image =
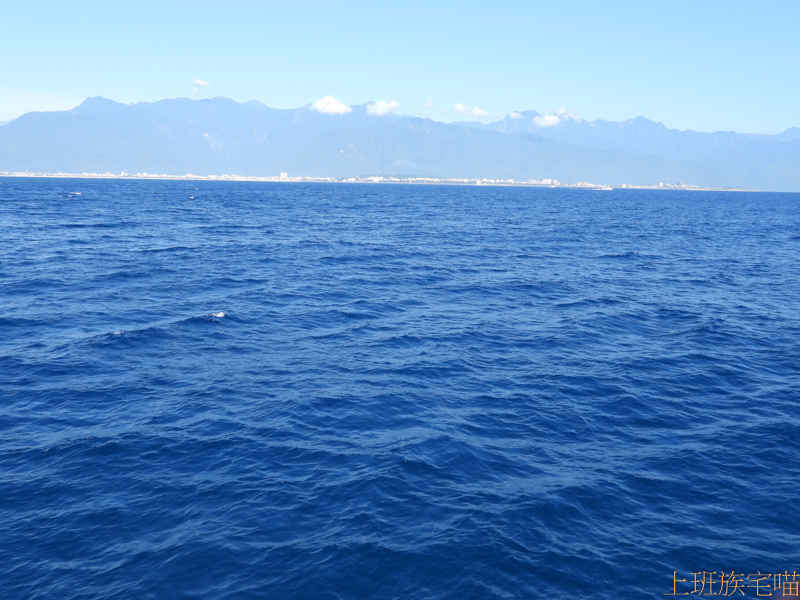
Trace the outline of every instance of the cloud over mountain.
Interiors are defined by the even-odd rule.
[[[341,115],[349,113],[353,110],[351,107],[345,104],[333,96],[325,96],[311,104],[310,109],[323,114],[334,115]]]
[[[537,126],[542,127],[549,127],[557,125],[560,121],[560,118],[556,115],[551,114],[549,115],[544,115],[533,117],[533,121]]]
[[[554,126],[565,121],[580,121],[581,119],[575,116],[562,106],[559,110],[553,113],[545,115],[537,115],[533,117],[533,123],[539,127],[545,128]],[[517,117],[510,117],[511,118],[519,118]]]
[[[377,102],[368,104],[366,108],[366,114],[373,116],[384,116],[393,112],[398,108],[399,104],[397,101],[384,101],[382,100]]]

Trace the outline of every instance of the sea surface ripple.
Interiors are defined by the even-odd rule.
[[[693,571],[800,571],[800,194],[786,194],[440,186],[297,184],[2,178],[0,184],[0,595],[4,598],[402,599],[659,598]]]

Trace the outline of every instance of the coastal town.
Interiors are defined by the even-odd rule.
[[[551,178],[521,180],[509,179],[474,178],[455,178],[383,176],[375,176],[369,175],[343,178],[304,176],[290,176],[288,172],[282,172],[275,176],[221,175],[199,175],[190,173],[183,175],[157,174],[144,172],[132,173],[123,172],[117,173],[69,173],[59,172],[55,173],[33,172],[28,171],[16,172],[0,171],[0,177],[84,178],[89,179],[146,179],[184,181],[225,181],[330,183],[452,185],[507,186],[547,188],[571,188],[595,190],[634,189],[662,189],[708,191],[713,190],[736,191],[758,191],[753,189],[745,188],[704,187],[686,184],[680,180],[676,183],[665,182],[649,185],[624,183],[613,185],[600,184],[587,182],[564,182]]]

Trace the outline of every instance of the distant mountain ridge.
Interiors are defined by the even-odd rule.
[[[519,117],[514,118],[507,116],[503,120],[488,124],[476,123],[462,123],[463,125],[504,132],[520,132],[533,133],[559,142],[576,143],[599,149],[608,149],[632,152],[657,154],[678,160],[714,160],[717,152],[747,144],[772,144],[800,140],[800,128],[791,128],[777,135],[749,134],[722,131],[711,133],[675,130],[640,116],[624,122],[614,122],[599,120],[589,122],[567,116],[560,117],[557,124],[547,126],[536,124],[543,117],[533,110],[515,114]]]
[[[645,185],[680,181],[694,185],[800,191],[800,128],[792,128],[774,136],[726,132],[704,133],[675,130],[641,117],[618,123],[600,120],[589,122],[563,115],[544,116],[534,111],[518,112],[492,123],[442,123],[428,119],[394,114],[379,116],[368,114],[367,105],[353,106],[349,113],[332,115],[313,111],[309,105],[295,109],[274,109],[256,101],[240,103],[224,98],[194,100],[182,98],[126,105],[95,96],[69,111],[28,113],[0,127],[0,171],[71,172],[273,175],[285,170],[294,175],[343,177],[399,174],[438,177],[538,179],[546,178],[616,185],[623,183]]]

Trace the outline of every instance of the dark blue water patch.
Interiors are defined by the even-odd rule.
[[[7,598],[656,598],[671,590],[673,570],[689,580],[696,570],[798,571],[800,451],[800,256],[797,252],[800,195],[618,190],[606,193],[552,189],[70,180],[1,178],[0,183],[0,415],[0,580]]]

